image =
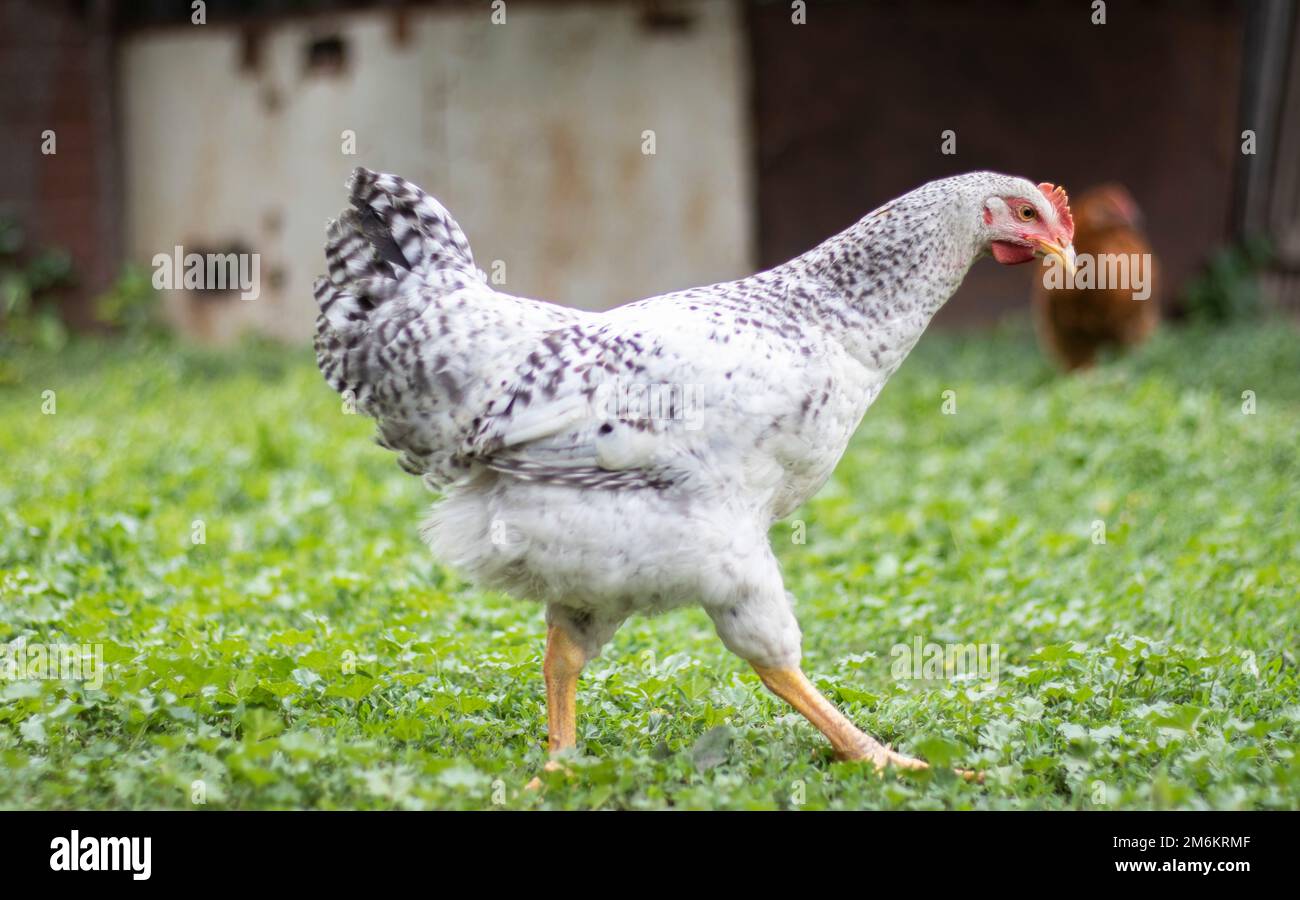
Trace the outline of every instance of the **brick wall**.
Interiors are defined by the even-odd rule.
[[[120,246],[120,225],[117,200],[118,170],[114,132],[110,0],[0,0],[0,141],[0,204],[15,212],[26,233],[28,247],[62,247],[72,255],[78,284],[59,298],[73,324],[86,326],[91,320],[91,298],[109,284],[115,275]],[[48,156],[41,153],[42,133],[49,128],[56,134],[56,153]]]

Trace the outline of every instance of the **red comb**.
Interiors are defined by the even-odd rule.
[[[1074,233],[1074,224],[1069,206],[1067,193],[1063,187],[1044,182],[1039,184],[1038,188],[1052,205],[1062,226],[1067,232],[1071,241]]]

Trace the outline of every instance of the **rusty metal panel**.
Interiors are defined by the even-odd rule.
[[[219,340],[249,328],[293,340],[306,339],[315,317],[310,282],[322,268],[323,225],[345,204],[344,181],[354,165],[401,173],[440,197],[467,230],[478,263],[503,291],[589,308],[604,308],[660,292],[740,276],[752,270],[752,204],[745,97],[745,41],[739,0],[692,3],[678,19],[647,21],[640,3],[510,4],[508,26],[493,25],[489,7],[460,4],[279,18],[259,26],[143,29],[123,37],[122,65],[128,233],[132,256],[144,262],[175,245],[218,252],[241,245],[260,255],[264,290],[255,301],[168,295],[169,310],[187,333]],[[356,155],[340,152],[343,132],[355,134]]]

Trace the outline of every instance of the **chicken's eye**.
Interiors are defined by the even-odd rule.
[[[1018,208],[1018,214],[1022,221],[1032,221],[1036,216],[1036,210],[1031,206],[1027,205],[1023,205]]]

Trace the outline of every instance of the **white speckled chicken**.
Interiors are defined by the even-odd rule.
[[[544,603],[549,627],[544,666],[551,752],[566,750],[576,742],[575,693],[579,673],[627,617],[696,602],[708,612],[726,646],[754,667],[764,684],[821,729],[841,757],[912,768],[925,767],[860,731],[812,686],[800,670],[801,632],[767,537],[770,526],[810,498],[829,477],[867,409],[977,258],[987,253],[1008,265],[1051,254],[1071,263],[1073,227],[1064,190],[1005,175],[974,173],[931,182],[879,208],[843,232],[788,263],[741,280],[662,295],[597,314],[495,292],[477,268],[461,228],[438,202],[402,178],[358,169],[351,180],[351,207],[328,226],[327,276],[318,281],[317,358],[327,381],[378,422],[379,444],[400,454],[400,464],[441,493],[423,533],[436,556],[483,585]]]

